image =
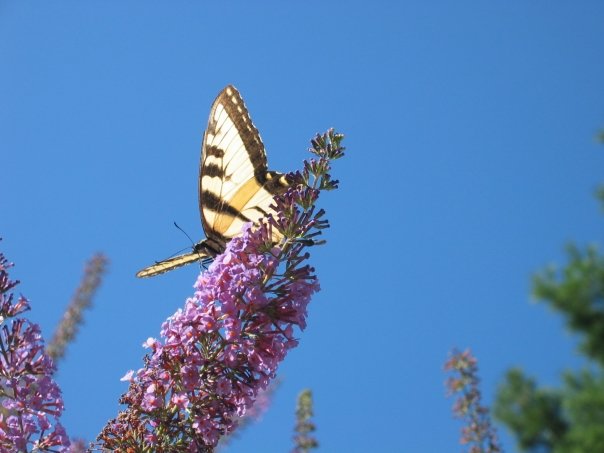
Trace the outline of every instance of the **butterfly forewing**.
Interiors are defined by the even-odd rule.
[[[276,172],[268,172],[265,149],[259,134],[238,91],[232,86],[227,86],[216,99],[212,107],[203,145],[199,184],[199,198],[202,223],[208,236],[227,240],[239,234],[243,223],[248,222],[256,222],[270,211],[269,207],[275,194],[283,191],[288,186],[284,176]]]

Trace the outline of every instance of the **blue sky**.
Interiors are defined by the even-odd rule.
[[[557,385],[562,369],[583,363],[574,351],[575,338],[564,330],[560,317],[530,299],[530,275],[548,263],[564,262],[563,245],[573,239],[581,245],[601,240],[602,218],[592,193],[603,179],[604,149],[593,137],[604,125],[604,6],[603,2],[417,2],[249,2],[69,1],[45,3],[0,1],[0,167],[3,179],[0,200],[1,249],[17,266],[11,273],[34,306],[30,315],[49,338],[80,278],[83,264],[96,250],[106,253],[112,263],[92,312],[57,375],[67,407],[63,420],[70,435],[92,439],[117,411],[117,399],[126,386],[118,380],[128,369],[140,367],[145,338],[157,335],[162,321],[184,302],[197,275],[194,265],[147,281],[133,278],[136,270],[188,246],[188,240],[171,225],[174,220],[197,240],[202,237],[197,208],[197,171],[200,143],[212,100],[227,83],[239,87],[267,147],[270,168],[287,171],[299,168],[311,136],[332,126],[346,135],[347,156],[336,163],[333,173],[342,187],[321,199],[332,223],[325,246],[312,251],[322,290],[310,305],[309,326],[279,371],[283,382],[262,422],[246,431],[228,451],[282,453],[290,448],[296,394],[305,387],[313,389],[320,451],[441,452],[458,451],[459,426],[450,416],[451,401],[444,398],[442,365],[451,347],[470,347],[477,354],[487,403],[508,366],[522,366],[546,385]],[[506,450],[514,451],[512,439],[502,433]]]

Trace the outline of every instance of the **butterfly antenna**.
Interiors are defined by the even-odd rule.
[[[193,250],[195,251],[196,249],[196,244],[188,234],[185,230],[183,230],[175,221],[173,222],[176,228],[178,229],[188,238],[192,245]],[[198,252],[199,258],[200,256],[199,263],[200,269],[207,269],[207,264],[200,253]]]
[[[193,248],[195,247],[195,243],[185,230],[183,229],[174,221],[173,224],[174,222],[175,227],[179,230],[188,238],[191,243]]]

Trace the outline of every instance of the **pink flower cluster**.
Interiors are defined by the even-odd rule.
[[[145,368],[130,376],[132,386],[125,402],[136,405],[150,417],[145,441],[150,445],[157,444],[157,423],[166,428],[170,434],[166,441],[172,443],[190,433],[194,433],[193,439],[200,439],[205,446],[215,446],[221,435],[234,430],[236,419],[243,416],[252,405],[259,391],[265,389],[288,350],[298,344],[292,332],[294,325],[305,326],[306,307],[313,292],[318,291],[318,285],[308,266],[298,269],[295,280],[282,276],[272,283],[270,291],[265,291],[265,284],[278,270],[280,249],[273,247],[265,251],[266,246],[271,244],[270,228],[266,225],[256,230],[247,225],[242,236],[232,239],[224,254],[217,257],[206,273],[201,274],[194,286],[196,290],[194,296],[186,301],[184,309],[179,310],[164,323],[161,331],[162,341],[150,339],[145,344],[153,350]],[[190,449],[198,449],[197,440],[191,440]]]
[[[491,422],[488,408],[481,404],[481,393],[479,387],[477,360],[468,349],[467,350],[463,352],[454,351],[445,364],[445,370],[453,372],[453,376],[449,377],[447,381],[447,386],[449,393],[459,395],[453,407],[454,417],[464,419],[466,423],[462,430],[461,443],[470,447],[469,453],[498,453],[502,451],[498,441],[496,431]]]
[[[247,413],[259,395],[276,375],[277,367],[289,350],[298,344],[293,328],[305,329],[307,306],[313,293],[320,289],[312,267],[303,264],[309,255],[303,252],[306,247],[319,243],[313,239],[328,224],[322,218],[324,211],[315,212],[314,206],[320,189],[328,190],[336,186],[327,173],[329,160],[340,157],[343,149],[339,145],[341,136],[331,131],[312,142],[319,159],[306,165],[304,171],[292,178],[298,182],[287,193],[275,198],[277,215],[254,226],[246,224],[241,235],[231,240],[224,251],[196,281],[194,296],[161,326],[161,340],[150,339],[144,344],[153,351],[145,358],[145,367],[124,377],[130,381],[130,388],[120,401],[129,406],[106,426],[98,438],[100,447],[123,451],[213,451],[221,436],[234,431],[239,419]],[[274,244],[274,237],[282,237],[278,244]]]
[[[11,266],[0,252],[0,396],[2,407],[0,411],[0,453],[20,451],[44,451],[63,452],[68,451],[70,441],[58,420],[64,408],[60,389],[52,377],[54,370],[52,359],[45,353],[39,326],[25,319],[15,317],[30,309],[29,304],[25,298],[19,297],[16,302],[11,291],[18,283],[10,280],[7,271]]]

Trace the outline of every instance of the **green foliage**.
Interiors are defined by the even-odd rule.
[[[565,395],[564,408],[568,418],[572,421],[566,434],[564,442],[555,452],[595,452],[604,450],[604,378],[601,373],[598,374],[585,370],[579,373],[567,373],[565,377]]]
[[[604,212],[604,186],[600,186],[596,191],[596,198],[598,198],[601,204],[601,208]]]
[[[604,258],[599,255],[596,247],[590,247],[583,253],[575,246],[568,246],[569,262],[564,269],[558,272],[551,268],[538,275],[534,279],[534,294],[539,300],[543,300],[567,318],[569,328],[581,335],[580,350],[590,358],[604,365]]]
[[[550,268],[533,277],[533,293],[537,299],[543,301],[563,315],[569,328],[579,336],[579,351],[594,363],[588,369],[564,372],[562,386],[557,389],[541,389],[535,380],[526,376],[522,370],[513,369],[508,372],[505,381],[499,388],[494,407],[494,415],[509,428],[517,439],[518,446],[522,451],[563,453],[604,452],[604,258],[593,245],[582,252],[577,246],[568,246],[568,263],[561,269]],[[597,194],[604,204],[604,188],[600,188]]]
[[[504,423],[516,436],[519,448],[523,450],[546,451],[553,451],[552,447],[563,438],[568,428],[562,413],[562,399],[558,392],[551,390],[538,389],[535,380],[528,377],[519,369],[513,369],[507,372],[506,383],[500,386],[494,406],[494,416]]]

